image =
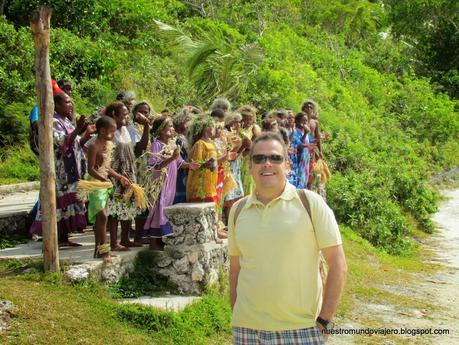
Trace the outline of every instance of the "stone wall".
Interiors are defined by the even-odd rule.
[[[165,212],[174,230],[174,234],[164,239],[165,245],[164,252],[160,252],[156,264],[156,269],[159,274],[168,278],[170,282],[177,287],[179,293],[202,294],[207,284],[217,283],[221,269],[228,269],[229,261],[226,242],[222,244],[216,244],[216,233],[218,220],[213,203],[183,203],[167,207]]]
[[[10,214],[4,214],[0,215],[0,237],[4,239],[12,239],[25,238],[29,237],[28,230],[30,226],[31,222],[30,215],[28,212],[17,212]]]

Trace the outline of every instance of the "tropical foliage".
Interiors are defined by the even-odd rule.
[[[140,99],[149,99],[158,111],[163,107],[176,108],[188,103],[206,108],[216,95],[226,95],[236,105],[252,102],[261,113],[277,108],[289,108],[297,111],[305,99],[312,98],[319,103],[322,129],[331,135],[324,145],[324,154],[334,174],[328,186],[328,200],[339,220],[380,248],[392,253],[407,253],[412,246],[411,233],[416,226],[430,232],[432,228],[429,218],[436,208],[437,196],[429,187],[429,175],[459,164],[459,121],[457,111],[457,14],[455,1],[443,0],[417,2],[350,0],[297,0],[283,1],[203,0],[175,1],[81,0],[75,1],[11,0],[5,2],[4,17],[0,17],[0,158],[0,178],[5,182],[37,178],[37,165],[24,145],[28,126],[27,115],[34,103],[33,47],[27,18],[31,10],[45,2],[54,7],[51,53],[52,72],[56,79],[69,78],[75,85],[73,98],[78,112],[88,114],[98,105],[107,104],[121,89],[134,89]]]

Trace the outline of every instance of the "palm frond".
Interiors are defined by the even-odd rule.
[[[196,43],[187,35],[178,29],[172,26],[157,20],[153,20],[158,27],[158,29],[164,33],[164,37],[172,44],[176,45],[179,48],[184,50],[189,49],[196,47]]]
[[[202,42],[196,46],[196,48],[191,51],[189,56],[186,62],[186,66],[188,70],[190,76],[192,76],[200,65],[204,64],[210,57],[210,56],[216,52],[218,48],[212,43],[208,42]]]

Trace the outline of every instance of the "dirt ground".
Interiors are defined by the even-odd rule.
[[[441,264],[441,269],[437,272],[428,274],[424,273],[406,273],[412,275],[411,283],[404,285],[385,285],[381,289],[400,296],[400,303],[374,304],[357,301],[355,308],[348,319],[338,320],[340,329],[358,329],[367,328],[396,329],[400,331],[398,335],[378,335],[374,336],[362,335],[336,335],[327,343],[332,345],[351,344],[442,344],[446,345],[459,344],[459,200],[459,189],[442,191],[445,200],[440,204],[439,212],[434,215],[433,219],[439,230],[433,235],[422,240],[422,245],[432,253],[429,260],[424,262],[424,265]],[[406,295],[421,302],[426,302],[435,306],[429,310],[421,308],[407,308],[402,301]],[[402,328],[417,331],[423,330],[433,332],[437,329],[446,330],[450,334],[424,335],[400,334]]]

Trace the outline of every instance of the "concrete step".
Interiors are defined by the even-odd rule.
[[[19,215],[27,215],[31,210],[38,199],[39,194],[38,190],[34,190],[30,191],[21,191],[13,192],[6,194],[0,195],[0,218]]]
[[[112,283],[120,279],[124,274],[132,271],[138,253],[143,250],[148,250],[147,246],[136,248],[132,248],[128,251],[122,252],[114,252],[115,257],[112,258],[113,262],[110,264],[106,264],[100,259],[93,258],[95,242],[94,237],[94,232],[88,229],[83,233],[72,234],[71,240],[83,245],[79,247],[63,247],[59,248],[59,257],[61,261],[69,264],[66,274],[72,281],[85,280],[91,278],[104,282]],[[0,251],[0,260],[11,259],[38,258],[42,257],[42,242],[41,241],[30,241],[26,243],[20,244],[12,248],[7,248]]]
[[[201,297],[194,296],[172,295],[164,295],[162,296],[153,297],[149,296],[143,296],[138,298],[132,299],[124,299],[120,300],[120,303],[125,304],[138,304],[157,308],[169,311],[173,311],[177,312],[183,310],[187,306],[201,299]]]

